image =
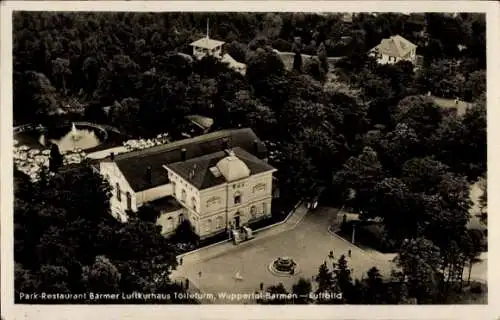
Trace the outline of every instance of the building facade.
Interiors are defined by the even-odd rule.
[[[239,229],[251,223],[271,216],[273,188],[273,173],[277,170],[267,163],[265,146],[255,135],[251,129],[238,129],[221,131],[146,149],[108,157],[99,164],[100,172],[113,188],[111,200],[111,210],[114,217],[120,221],[127,222],[130,212],[137,212],[141,206],[148,204],[160,213],[157,224],[161,226],[163,235],[170,235],[187,218],[190,222],[194,231],[202,239],[221,233]]]

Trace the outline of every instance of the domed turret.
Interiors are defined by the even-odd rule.
[[[240,179],[245,178],[250,176],[250,171],[246,164],[235,155],[233,151],[229,151],[227,156],[219,161],[216,165],[220,172],[228,182],[235,181]]]

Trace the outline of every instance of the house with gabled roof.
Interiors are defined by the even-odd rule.
[[[415,65],[416,59],[416,52],[417,46],[411,42],[404,38],[399,35],[389,37],[388,39],[382,39],[379,45],[378,45],[369,51],[369,55],[370,55],[376,58],[378,63],[385,64],[394,64],[400,61],[409,61]]]
[[[271,206],[273,195],[273,173],[277,170],[267,163],[266,147],[249,127],[244,129],[224,130],[149,148],[110,156],[100,162],[99,171],[113,188],[111,200],[111,212],[118,221],[127,222],[130,212],[137,212],[141,206],[148,204],[160,212],[157,223],[161,226],[163,235],[170,235],[185,218],[190,221],[195,233],[203,239],[223,232],[234,233],[253,223],[271,216]]]
[[[244,75],[246,74],[246,64],[237,61],[227,53],[223,54],[222,53],[223,46],[225,42],[209,38],[209,26],[207,20],[207,32],[205,37],[197,40],[191,43],[190,45],[193,49],[193,56],[198,59],[201,59],[207,56],[211,56],[216,58],[223,63],[225,63],[228,67],[241,74]]]

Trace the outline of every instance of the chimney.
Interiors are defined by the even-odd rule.
[[[181,151],[181,161],[186,161],[186,155],[187,151],[186,148],[182,148]]]
[[[112,152],[110,154],[110,158],[113,162],[115,159],[115,154],[116,153]]]
[[[151,166],[147,166],[146,171],[146,179],[149,184],[152,184],[152,170]]]
[[[223,149],[226,150],[230,149],[229,137],[228,139],[227,137],[223,139]]]

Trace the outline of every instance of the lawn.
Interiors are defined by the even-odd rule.
[[[469,103],[459,100],[457,105],[455,99],[450,99],[442,98],[434,96],[431,96],[431,97],[437,105],[444,109],[457,109],[457,114],[459,115],[463,115],[467,109],[467,108],[471,106],[471,103]]]

